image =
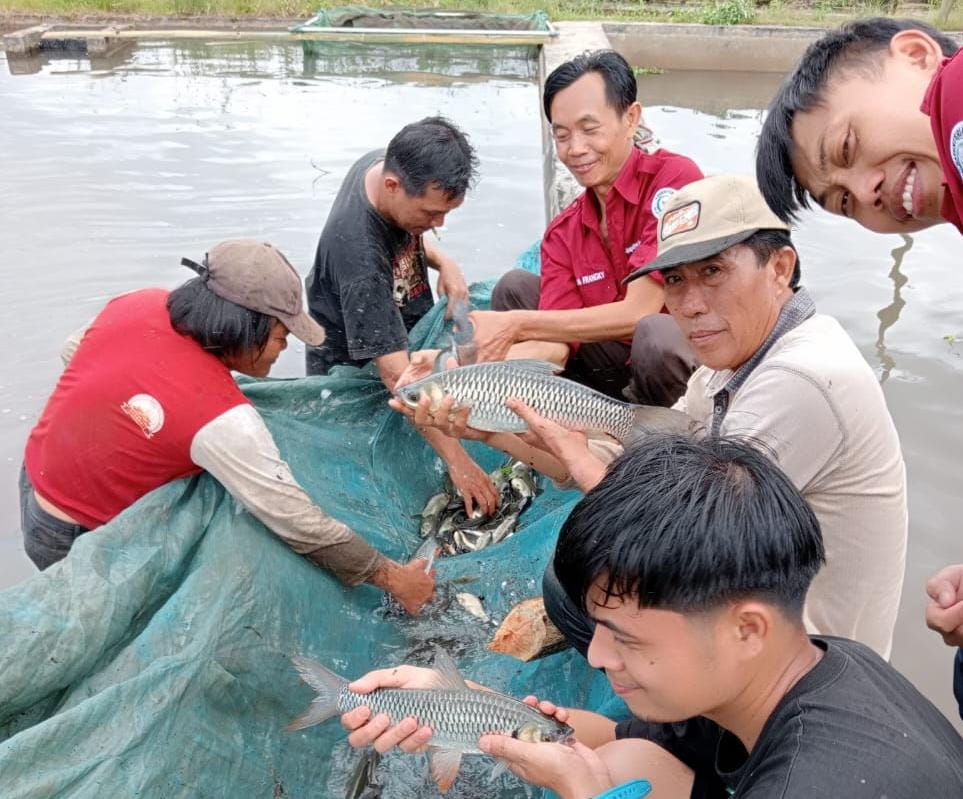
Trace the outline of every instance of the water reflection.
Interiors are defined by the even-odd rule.
[[[885,383],[896,363],[892,356],[887,351],[885,341],[885,332],[899,320],[900,313],[906,303],[901,294],[902,287],[908,282],[908,278],[900,271],[904,257],[913,246],[913,239],[910,235],[900,234],[904,241],[903,245],[896,248],[891,253],[894,260],[889,276],[893,283],[893,297],[892,302],[877,313],[880,323],[876,347],[882,370],[880,377],[880,382]]]

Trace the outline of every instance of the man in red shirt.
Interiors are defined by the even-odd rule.
[[[875,232],[909,233],[947,221],[963,231],[963,60],[955,40],[926,24],[912,20],[877,18],[852,22],[828,34],[810,46],[771,104],[757,149],[757,180],[771,209],[787,223],[813,200],[828,211],[849,217]]]
[[[691,159],[661,149],[649,155],[634,146],[633,139],[641,114],[635,77],[629,64],[614,51],[599,51],[579,56],[557,67],[547,79],[544,90],[544,110],[551,125],[558,155],[585,191],[550,223],[541,244],[541,277],[516,269],[503,276],[492,293],[492,311],[472,313],[480,361],[533,356],[566,365],[565,375],[619,398],[631,381],[631,398],[647,404],[670,405],[680,396],[697,361],[671,317],[661,313],[664,293],[658,276],[624,286],[622,280],[634,269],[655,257],[659,210],[674,191],[703,176]]]

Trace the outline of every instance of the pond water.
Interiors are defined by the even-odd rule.
[[[339,56],[335,76],[330,65],[293,47],[243,44],[189,45],[159,43],[140,47],[113,63],[71,58],[37,61],[35,74],[14,75],[0,64],[0,150],[4,155],[0,234],[5,279],[0,288],[0,332],[8,342],[0,384],[0,589],[33,573],[20,545],[15,483],[24,441],[60,371],[59,346],[66,335],[92,317],[111,295],[147,285],[174,286],[190,276],[177,263],[222,239],[244,235],[275,243],[306,274],[325,217],[347,167],[362,153],[384,144],[404,123],[438,112],[453,118],[470,134],[481,159],[481,180],[462,208],[450,216],[440,244],[461,262],[470,281],[498,275],[544,228],[538,90],[528,61],[514,56],[483,66],[464,60],[437,69],[430,59],[379,56],[383,72],[344,73],[357,54]],[[911,525],[908,568],[893,658],[896,665],[952,718],[949,681],[952,653],[923,625],[924,580],[940,566],[963,559],[956,520],[963,515],[959,477],[963,448],[963,276],[958,269],[961,239],[949,225],[909,237],[873,235],[821,211],[805,215],[797,236],[805,281],[821,311],[838,317],[880,377],[903,443],[909,476]],[[780,76],[733,73],[672,73],[639,78],[646,119],[665,147],[693,156],[706,173],[753,171],[753,150],[764,108]],[[273,373],[282,377],[303,374],[303,350],[294,341]]]

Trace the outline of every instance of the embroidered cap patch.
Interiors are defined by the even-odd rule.
[[[660,227],[660,237],[663,241],[673,236],[696,229],[699,223],[701,212],[701,205],[699,201],[693,201],[667,212],[662,216]]]

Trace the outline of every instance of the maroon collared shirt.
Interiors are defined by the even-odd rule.
[[[631,271],[656,257],[658,219],[665,204],[675,191],[704,176],[692,159],[664,150],[648,154],[634,147],[605,200],[609,248],[604,245],[594,198],[586,190],[549,224],[541,244],[541,263],[540,310],[562,310],[592,307],[615,302],[624,298],[627,289],[621,282]],[[661,283],[661,273],[652,273],[647,277]]]
[[[945,191],[940,214],[963,233],[963,131],[963,50],[959,50],[954,56],[944,59],[933,78],[921,106],[921,111],[930,116],[932,130],[943,170]]]

